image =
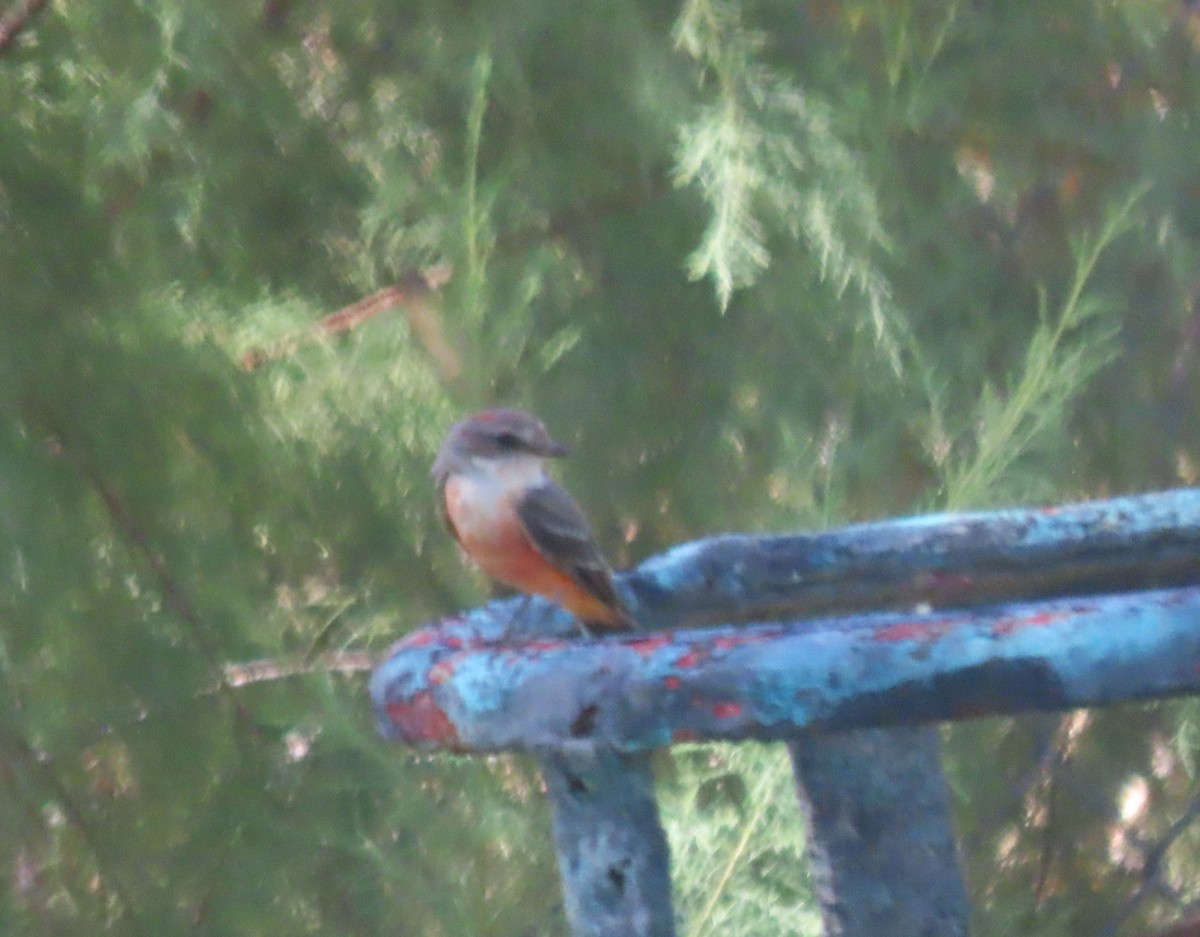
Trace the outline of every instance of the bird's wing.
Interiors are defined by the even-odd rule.
[[[624,615],[624,606],[613,585],[610,567],[600,551],[586,519],[570,495],[556,483],[549,481],[527,491],[517,502],[516,509],[532,545],[556,566],[570,571],[576,580],[601,601]]]

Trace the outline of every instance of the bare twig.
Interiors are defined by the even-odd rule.
[[[456,383],[462,372],[461,356],[446,337],[440,318],[429,304],[430,297],[449,280],[452,270],[447,264],[411,273],[395,284],[333,312],[301,331],[247,351],[241,361],[244,370],[252,370],[269,361],[289,356],[305,343],[348,332],[382,313],[398,308],[404,311],[413,333],[421,343],[444,381],[450,384]]]
[[[115,488],[79,453],[63,445],[60,437],[56,435],[51,444],[54,450],[63,456],[87,482],[103,504],[111,521],[131,548],[140,555],[157,580],[160,591],[166,604],[188,627],[195,643],[215,673],[219,675],[221,690],[226,691],[231,689],[217,648],[209,637],[207,626],[184,589],[168,567],[163,556],[154,549],[145,528],[127,507]],[[239,718],[247,725],[254,725],[241,702],[233,693],[225,693]]]
[[[1193,907],[1189,915],[1184,919],[1160,931],[1155,932],[1151,937],[1200,937],[1200,913]]]
[[[242,367],[249,372],[270,361],[288,357],[309,342],[348,332],[382,313],[399,308],[403,310],[410,328],[447,386],[457,385],[462,373],[462,356],[447,337],[441,318],[430,300],[451,278],[453,270],[447,263],[406,274],[397,284],[385,288],[327,315],[314,324],[294,333],[245,352],[241,360]],[[670,187],[668,178],[664,175],[646,184],[614,197],[565,211],[551,219],[545,227],[538,226],[514,232],[499,240],[496,247],[498,252],[510,254],[529,249],[535,243],[565,238],[575,231],[612,215],[635,210]]]
[[[1129,919],[1146,899],[1156,894],[1164,894],[1164,861],[1167,850],[1200,818],[1200,795],[1196,795],[1184,811],[1161,837],[1143,849],[1142,880],[1138,888],[1098,937],[1115,937],[1123,923]],[[1193,917],[1162,932],[1158,937],[1200,937],[1200,917]]]
[[[320,672],[356,673],[369,671],[376,662],[371,654],[365,651],[345,651],[323,654],[309,660],[272,658],[224,665],[225,682],[232,687],[239,687],[254,683],[271,681]]]
[[[265,27],[269,32],[281,32],[286,25],[288,17],[294,4],[294,0],[264,0],[262,7],[262,20]]]
[[[1055,757],[1046,782],[1046,791],[1044,796],[1046,819],[1041,832],[1041,847],[1033,890],[1035,908],[1039,908],[1049,895],[1049,884],[1055,860],[1057,858],[1055,817],[1060,783],[1059,768],[1063,764],[1064,755],[1061,749],[1056,749]]]
[[[0,15],[0,54],[6,52],[16,39],[19,34],[27,27],[35,16],[48,4],[48,0],[21,0]]]
[[[119,862],[113,860],[107,842],[92,825],[55,768],[53,761],[36,751],[27,738],[10,727],[0,734],[0,750],[5,756],[5,762],[18,762],[31,777],[37,778],[43,792],[47,792],[61,811],[63,817],[78,834],[91,851],[100,869],[99,878],[119,905],[128,923],[129,933],[139,937],[145,932],[129,888],[123,880]],[[11,792],[13,786],[10,779],[6,779]]]

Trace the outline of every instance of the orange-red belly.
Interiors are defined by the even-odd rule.
[[[577,582],[570,573],[559,567],[531,544],[510,497],[502,495],[492,496],[471,483],[453,477],[446,482],[445,493],[447,514],[464,550],[490,577],[524,592],[540,595],[560,605],[585,622],[612,623],[619,619],[619,614]]]

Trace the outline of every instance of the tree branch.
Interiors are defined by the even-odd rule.
[[[115,488],[94,469],[81,454],[63,445],[59,436],[55,435],[51,444],[55,451],[63,456],[89,485],[104,506],[111,522],[134,552],[140,555],[153,574],[165,603],[187,626],[196,645],[218,677],[220,689],[226,696],[240,719],[248,725],[252,725],[249,715],[236,695],[227,692],[231,689],[216,646],[209,636],[207,626],[181,584],[168,567],[163,556],[154,549],[145,528],[127,507]]]
[[[332,313],[299,332],[246,352],[241,359],[242,368],[250,371],[269,361],[289,356],[304,344],[348,332],[384,312],[399,308],[404,311],[411,329],[446,384],[453,385],[460,379],[462,370],[461,356],[447,339],[440,319],[430,305],[431,296],[449,280],[452,270],[447,264],[411,273],[399,282]]]
[[[1165,856],[1170,847],[1200,818],[1200,796],[1196,796],[1182,814],[1161,837],[1143,849],[1142,881],[1134,893],[1098,937],[1115,937],[1124,923],[1133,915],[1146,899],[1161,891]],[[1158,933],[1157,937],[1200,937],[1200,917],[1192,917],[1196,909],[1191,908],[1187,916],[1191,918]]]
[[[119,869],[120,865],[106,841],[92,825],[60,776],[53,762],[35,750],[27,738],[10,727],[0,733],[0,751],[6,755],[5,761],[17,762],[32,777],[36,779],[42,791],[47,792],[60,809],[64,818],[78,834],[91,852],[100,870],[99,880],[115,900],[128,925],[128,932],[136,937],[145,933],[138,911],[138,906]]]
[[[410,327],[438,372],[444,384],[453,387],[459,382],[462,372],[461,354],[447,338],[442,321],[429,301],[451,278],[454,270],[447,263],[406,274],[397,284],[385,288],[327,315],[314,324],[298,332],[244,352],[241,366],[248,372],[270,361],[290,356],[306,343],[349,331],[380,314],[398,308],[404,309]],[[614,197],[567,210],[553,217],[545,227],[533,227],[512,233],[498,242],[496,251],[509,254],[528,249],[534,243],[566,237],[586,225],[615,213],[632,210],[668,189],[670,179],[665,175]],[[268,3],[266,16],[270,19],[275,6],[287,6]]]
[[[320,672],[357,673],[368,671],[374,666],[374,658],[367,651],[346,651],[323,654],[312,660],[270,658],[225,665],[223,669],[226,683],[231,687],[241,687],[252,683],[267,682]]]
[[[48,4],[48,0],[21,0],[0,15],[0,54],[5,53],[14,42],[18,36],[31,22],[36,15]]]

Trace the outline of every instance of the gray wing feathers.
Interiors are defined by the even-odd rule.
[[[598,547],[586,519],[569,494],[553,481],[529,491],[515,506],[535,548],[560,566],[569,568],[583,585],[605,603],[622,607],[622,603],[613,586],[610,567]]]

